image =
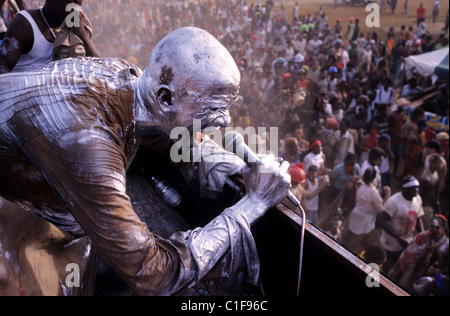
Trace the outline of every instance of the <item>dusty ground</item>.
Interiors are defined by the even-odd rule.
[[[380,27],[370,28],[366,27],[365,22],[366,16],[371,12],[366,12],[364,6],[352,5],[342,5],[340,0],[338,0],[338,6],[334,8],[334,0],[300,0],[296,1],[289,0],[285,1],[286,12],[289,19],[292,19],[292,9],[295,2],[299,2],[300,14],[315,13],[322,6],[328,18],[329,24],[333,25],[337,18],[342,18],[343,30],[345,30],[347,25],[348,17],[352,16],[360,19],[361,32],[376,31],[380,39],[384,38],[390,26],[394,26],[396,31],[400,30],[401,25],[409,26],[410,25],[416,26],[416,10],[422,2],[426,10],[426,27],[433,36],[440,34],[443,27],[447,11],[449,8],[449,2],[444,0],[440,0],[440,8],[438,17],[435,24],[432,23],[432,18],[431,13],[434,0],[408,0],[408,14],[402,13],[405,0],[398,0],[394,15],[392,15],[389,7],[385,10],[380,12]],[[275,0],[276,5],[275,10],[279,10],[279,0]]]

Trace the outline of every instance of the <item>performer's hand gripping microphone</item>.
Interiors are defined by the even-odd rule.
[[[250,167],[256,164],[260,163],[260,159],[245,143],[244,139],[241,134],[235,131],[230,131],[223,136],[222,144],[225,150],[229,151],[234,153],[241,159]],[[287,197],[291,203],[293,203],[297,207],[301,204],[292,192],[288,191]]]

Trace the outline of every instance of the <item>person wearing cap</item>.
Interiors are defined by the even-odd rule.
[[[333,91],[334,92],[339,81],[339,72],[337,67],[335,66],[330,66],[328,70],[329,76],[330,76],[329,83],[329,91]]]
[[[286,62],[286,61],[283,57],[279,57],[275,59],[272,64],[272,72],[274,77],[279,76],[280,76],[284,73]]]
[[[443,245],[448,244],[449,240],[445,233],[448,227],[448,221],[446,217],[440,214],[433,216],[429,229],[417,234],[409,245],[401,254],[396,265],[390,270],[389,275],[392,276],[408,289],[411,289],[413,281],[418,279],[428,274],[429,267],[433,267],[436,262],[432,262],[433,256],[437,249]]]
[[[377,217],[377,227],[381,228],[380,243],[386,251],[387,255],[387,261],[385,266],[383,267],[386,272],[396,263],[401,253],[410,243],[413,239],[415,230],[420,232],[424,230],[421,217],[424,215],[422,204],[422,200],[419,194],[419,189],[420,183],[414,176],[407,176],[403,178],[401,191],[394,194],[384,203],[384,210]]]
[[[303,161],[304,165],[304,170],[308,170],[308,169],[311,165],[315,165],[318,169],[318,174],[321,175],[328,173],[325,164],[326,159],[325,155],[322,150],[322,142],[319,140],[314,140],[310,142],[310,152],[305,156]]]
[[[346,42],[350,44],[352,42],[352,38],[354,33],[355,27],[355,21],[354,17],[349,17],[348,22],[347,31],[345,36]]]
[[[288,171],[289,176],[290,174],[291,180],[291,186],[290,191],[296,196],[299,201],[302,201],[303,196],[306,192],[301,184],[305,182],[306,177],[305,173],[303,169],[303,163],[297,163],[299,164],[291,165]]]

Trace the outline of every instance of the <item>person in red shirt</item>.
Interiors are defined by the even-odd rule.
[[[401,98],[397,100],[397,108],[388,118],[388,124],[389,134],[391,137],[391,148],[394,154],[394,160],[393,173],[395,174],[398,168],[400,159],[402,156],[402,145],[405,141],[405,138],[401,134],[403,124],[405,119],[404,117],[406,110],[405,105],[409,104],[409,100]]]
[[[417,10],[417,26],[419,26],[420,22],[424,22],[425,20],[425,14],[426,10],[423,6],[423,3],[420,3],[419,8]]]

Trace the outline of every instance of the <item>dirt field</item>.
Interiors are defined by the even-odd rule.
[[[449,2],[445,0],[440,0],[440,5],[439,14],[435,24],[432,23],[432,17],[431,13],[434,0],[408,0],[408,15],[402,13],[405,0],[398,0],[394,15],[392,16],[390,6],[385,10],[380,12],[380,27],[368,28],[365,24],[366,16],[371,12],[366,12],[364,6],[352,5],[342,5],[340,0],[338,0],[338,6],[334,9],[334,0],[296,0],[298,1],[286,0],[285,5],[288,18],[292,20],[292,8],[295,2],[299,2],[300,14],[315,13],[322,6],[328,18],[329,24],[333,25],[338,17],[342,19],[343,30],[346,30],[348,17],[352,16],[360,19],[360,26],[362,32],[374,31],[378,33],[380,39],[384,38],[390,26],[394,26],[396,31],[400,30],[401,25],[409,26],[410,25],[416,26],[416,11],[421,2],[426,10],[426,26],[431,35],[435,36],[441,33],[444,23],[447,11],[449,8]],[[275,12],[280,8],[279,4],[280,0],[275,0],[276,5]]]

